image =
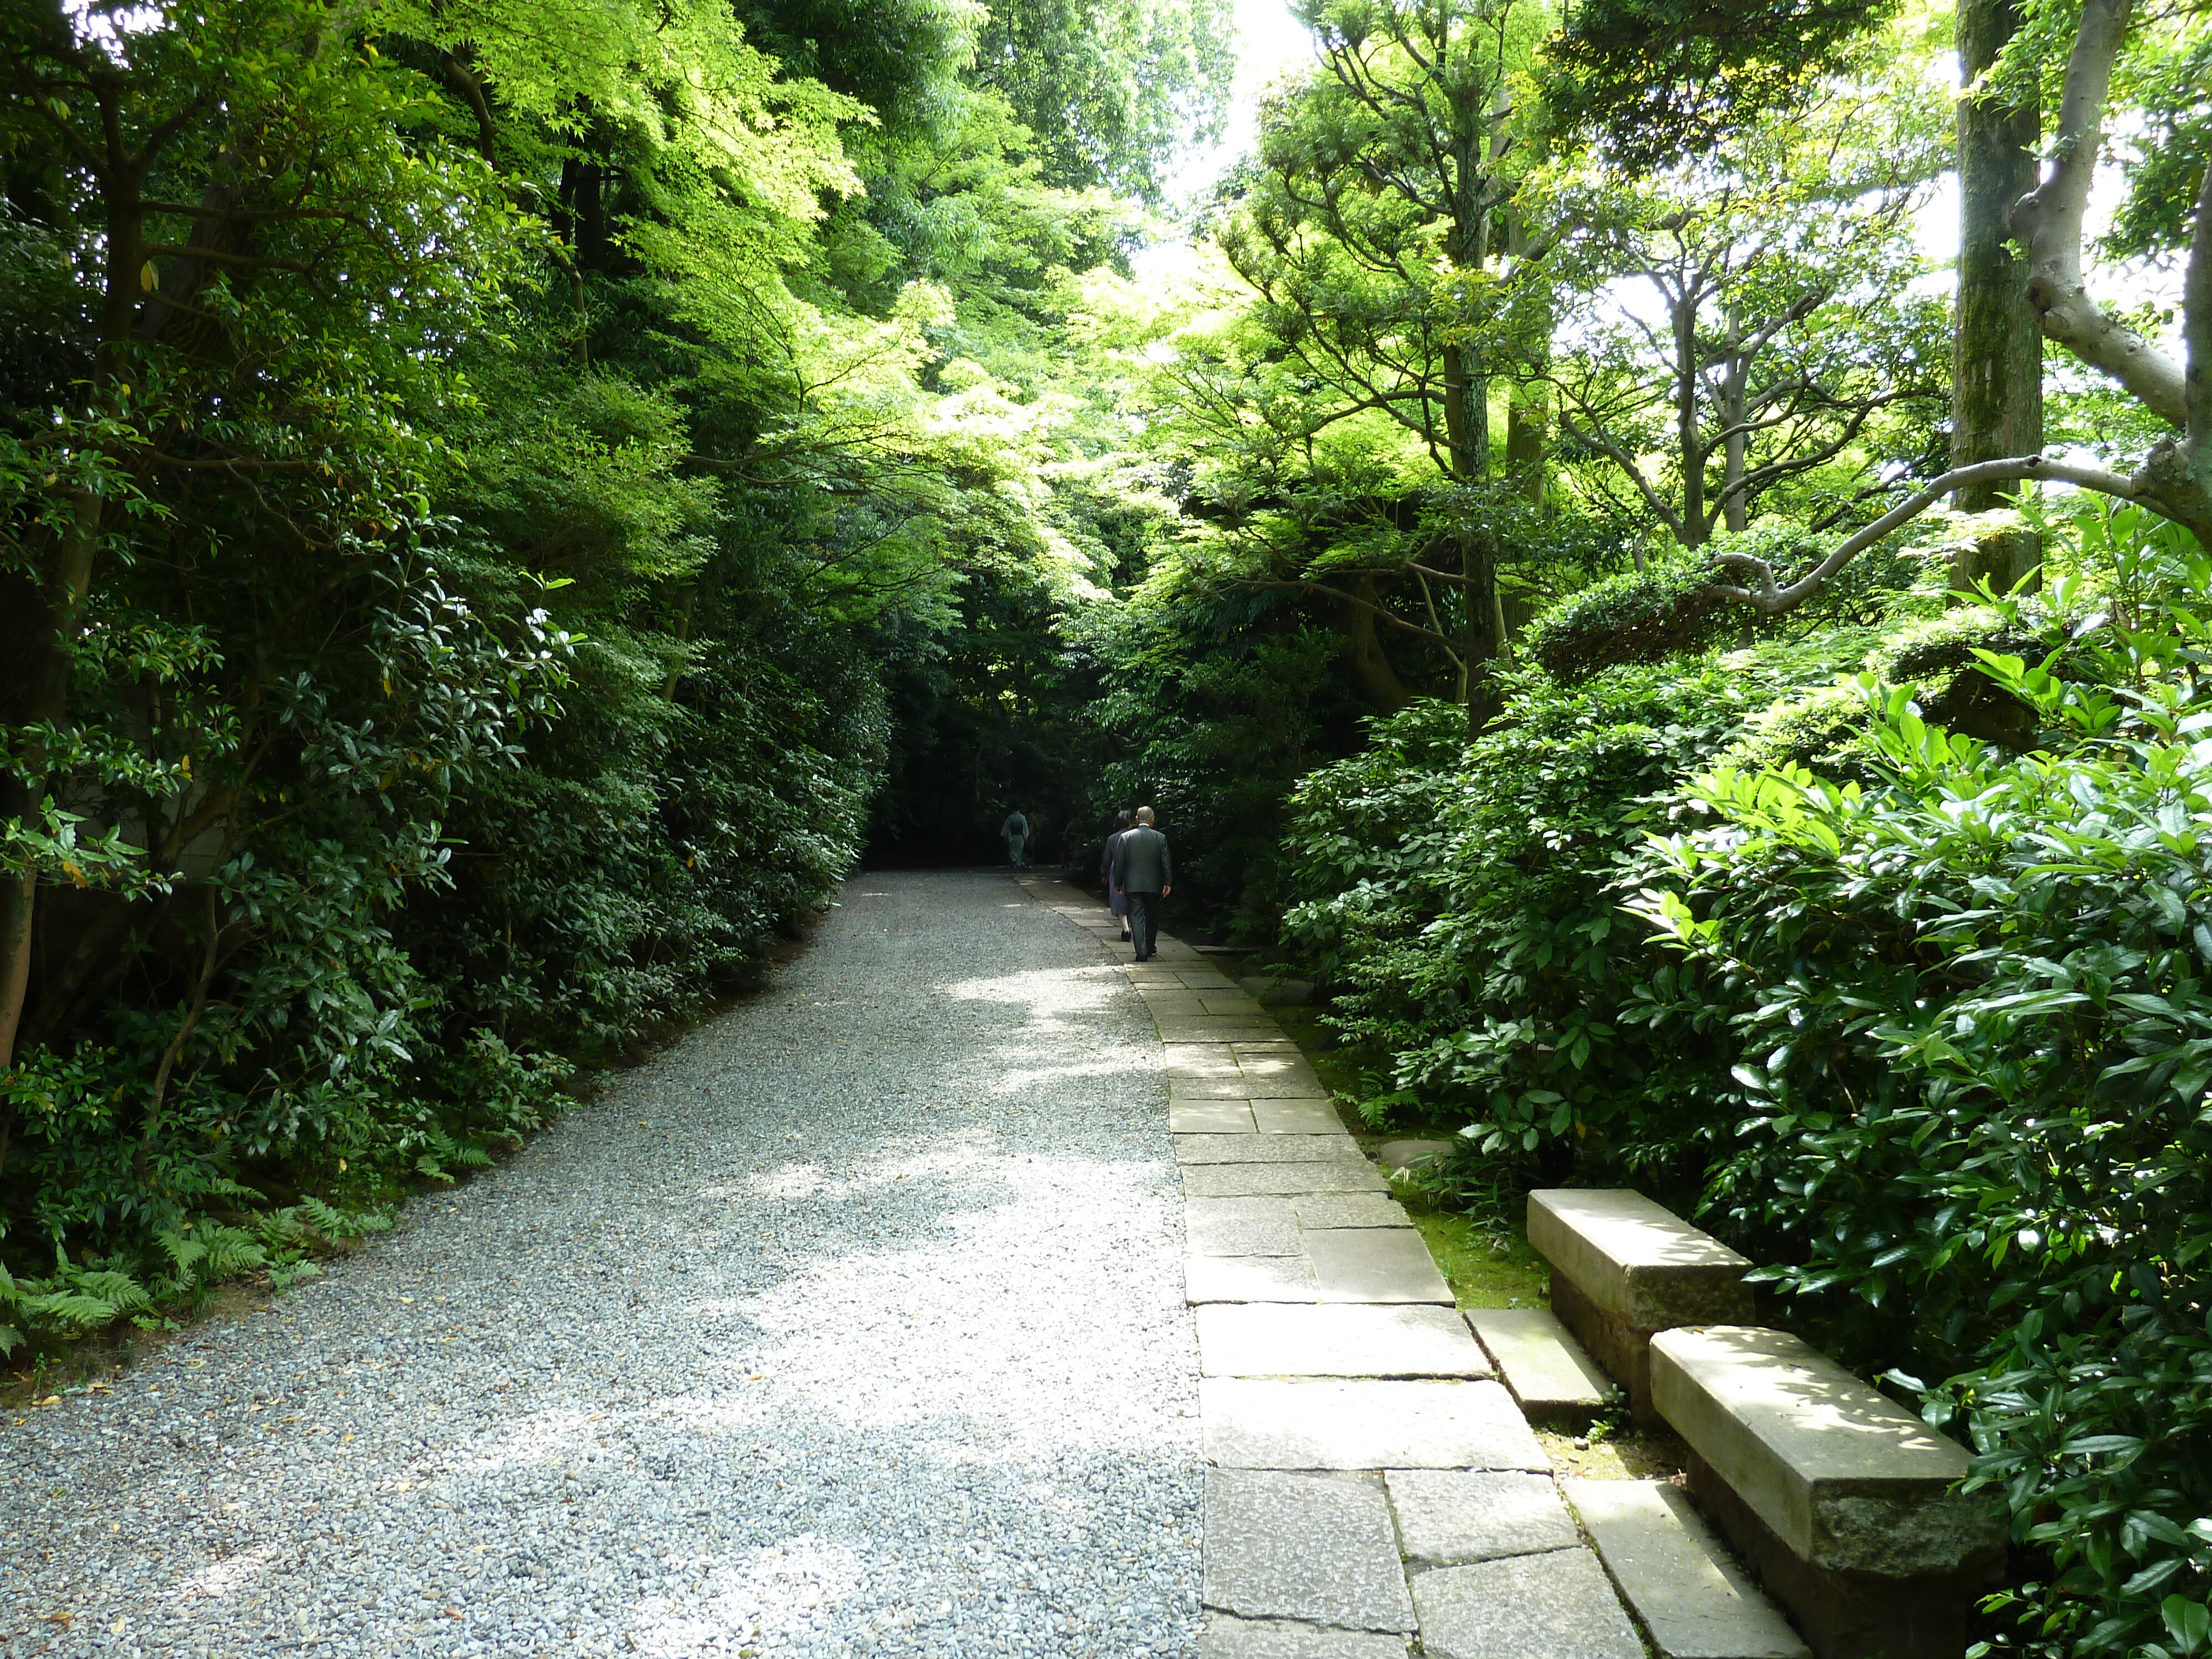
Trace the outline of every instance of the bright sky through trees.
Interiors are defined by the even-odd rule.
[[[1311,58],[1311,37],[1282,0],[1235,0],[1237,64],[1226,128],[1218,143],[1186,149],[1166,172],[1169,201],[1179,210],[1194,206],[1237,157],[1249,151],[1256,141],[1259,103],[1266,89],[1291,67]]]

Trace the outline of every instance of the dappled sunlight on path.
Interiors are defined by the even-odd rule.
[[[1188,1655],[1196,1620],[1199,1481],[1194,1352],[1182,1296],[1180,1215],[1150,1024],[1087,939],[996,875],[871,876],[771,990],[683,1040],[479,1183],[416,1206],[404,1231],[241,1325],[210,1325],[146,1364],[111,1396],[71,1404],[0,1440],[9,1489],[52,1494],[0,1552],[0,1653],[208,1652],[209,1609],[264,1646],[382,1658],[393,1654]],[[72,1484],[70,1448],[82,1437],[127,1438],[142,1459],[133,1492]],[[131,1534],[106,1534],[106,1516],[136,1510]]]

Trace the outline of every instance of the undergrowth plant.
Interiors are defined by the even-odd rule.
[[[1459,1151],[1423,1176],[1437,1197],[1494,1210],[1498,1180],[1631,1182],[1682,1206],[1762,1263],[1783,1319],[1909,1399],[1972,1449],[1971,1486],[2010,1516],[2019,1571],[1990,1603],[1986,1653],[2178,1656],[2204,1651],[2212,1619],[2212,556],[2171,524],[2124,507],[2045,516],[2044,589],[1932,610],[1906,592],[1881,630],[1827,628],[1740,653],[1610,669],[1570,687],[1534,673],[1474,745],[1450,741],[1449,711],[1418,709],[1376,726],[1369,751],[1305,781],[1290,844],[1305,891],[1288,927],[1337,991],[1334,1018],[1381,1073],[1376,1111],[1458,1130]]]
[[[204,1216],[155,1235],[152,1242],[161,1266],[149,1270],[135,1256],[119,1265],[99,1256],[81,1262],[58,1256],[50,1274],[16,1278],[0,1264],[0,1357],[25,1346],[50,1347],[95,1334],[125,1318],[144,1332],[174,1329],[176,1315],[190,1312],[217,1285],[252,1277],[279,1291],[320,1272],[313,1258],[343,1243],[391,1228],[391,1216],[380,1211],[343,1211],[313,1196],[282,1209],[243,1213],[240,1224],[227,1224]]]
[[[1632,904],[1680,955],[1683,990],[1650,1025],[1658,1043],[1725,1017],[1736,1053],[1726,1091],[1732,1147],[1710,1170],[1707,1196],[1726,1231],[1766,1240],[1781,1258],[1762,1273],[1783,1293],[1857,1304],[1856,1361],[1937,1367],[1923,1384],[1902,1368],[1893,1376],[1975,1450],[1971,1486],[2004,1505],[2035,1568],[1997,1597],[1998,1647],[2052,1654],[2185,1653],[2201,1645],[2212,1580],[2212,557],[2173,526],[2124,508],[2075,521],[2080,568],[2055,574],[2045,604],[2074,624],[2041,662],[1983,650],[1980,672],[2033,717],[2035,747],[2021,753],[1931,725],[1905,690],[1862,678],[1869,778],[1839,784],[1798,767],[1714,769],[1684,793],[1710,819],[1656,848],[1648,884]]]

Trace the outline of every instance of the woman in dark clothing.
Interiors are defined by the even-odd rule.
[[[1106,838],[1100,866],[1100,878],[1108,893],[1109,912],[1121,921],[1121,939],[1125,941],[1130,939],[1128,922],[1129,907],[1126,891],[1114,884],[1112,872],[1115,847],[1119,836],[1131,827],[1133,819],[1130,811],[1124,811],[1117,814],[1114,831]]]

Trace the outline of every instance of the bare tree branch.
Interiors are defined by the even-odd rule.
[[[1447,651],[1456,653],[1462,643],[1448,635],[1408,621],[1382,605],[1323,583],[1303,579],[1278,579],[1230,577],[1231,586],[1247,588],[1299,591],[1330,599],[1374,614],[1377,619],[1443,646]]]
[[[1598,424],[1586,428],[1575,421],[1574,416],[1562,408],[1559,417],[1562,429],[1578,441],[1605,453],[1621,474],[1627,477],[1641,494],[1648,508],[1674,533],[1678,540],[1687,541],[1685,520],[1651,485],[1635,460]]]
[[[1747,604],[1769,615],[1787,611],[1811,598],[1852,558],[1958,489],[1980,483],[2035,480],[2068,483],[2124,501],[2139,499],[2138,481],[2105,469],[2050,460],[2039,455],[1976,463],[1946,472],[1895,507],[1845,539],[1803,575],[1785,586],[1779,584],[1769,562],[1742,552],[1724,552],[1715,556],[1717,566],[1745,571],[1756,579],[1756,586],[1720,586],[1714,590],[1723,597]]]

